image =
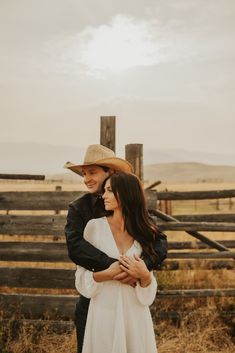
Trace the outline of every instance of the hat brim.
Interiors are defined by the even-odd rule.
[[[100,160],[90,163],[79,165],[68,162],[64,165],[64,168],[66,168],[83,177],[82,168],[91,165],[94,165],[106,167],[113,169],[116,171],[133,172],[133,168],[131,164],[127,161],[123,159],[116,157],[111,157],[104,159]]]

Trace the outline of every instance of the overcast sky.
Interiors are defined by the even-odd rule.
[[[231,154],[235,153],[235,4],[235,0],[40,0],[0,0],[0,118],[1,122],[0,142],[36,142],[60,145],[70,145],[83,147],[91,143],[99,143],[99,127],[101,115],[117,115],[117,145],[122,146],[128,143],[144,143],[144,148],[175,149],[182,148],[190,150]]]

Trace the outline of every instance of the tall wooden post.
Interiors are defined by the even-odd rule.
[[[134,172],[143,182],[143,144],[129,144],[125,146],[125,152],[126,160],[132,164],[134,171]]]
[[[115,152],[115,127],[116,117],[114,116],[101,116],[100,123],[100,144],[109,148]]]

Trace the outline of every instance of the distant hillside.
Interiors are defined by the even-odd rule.
[[[205,179],[230,181],[235,179],[235,155],[223,155],[175,149],[176,150],[160,150],[156,149],[148,150],[144,150],[145,179],[149,181],[159,179],[175,182],[180,181],[197,181]],[[77,176],[73,173],[64,169],[63,166],[67,161],[78,163],[82,161],[85,151],[85,147],[65,146],[34,143],[0,143],[0,173],[38,173],[59,178],[63,178],[69,181],[77,180]],[[121,150],[117,150],[117,155],[122,157]]]
[[[228,182],[235,181],[235,166],[220,166],[208,165],[200,163],[167,163],[163,164],[159,164],[149,165],[145,166],[144,171],[144,176],[145,180],[152,181],[160,180],[166,182],[194,182],[213,181],[220,182],[224,181]]]

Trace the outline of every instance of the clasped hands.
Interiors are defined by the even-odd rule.
[[[133,254],[135,255],[133,256],[120,255],[118,262],[113,263],[110,267],[114,267],[112,268],[113,272],[113,276],[112,279],[115,280],[120,281],[121,283],[130,285],[134,287],[139,280],[141,286],[144,287],[148,286],[151,282],[151,275],[144,261],[137,254]]]

